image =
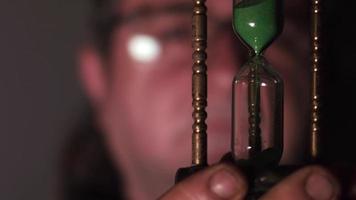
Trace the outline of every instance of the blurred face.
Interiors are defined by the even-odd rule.
[[[97,108],[98,120],[104,130],[109,146],[116,161],[125,167],[131,167],[138,171],[149,172],[153,171],[162,173],[172,177],[177,168],[189,165],[191,154],[192,113],[191,98],[191,52],[191,1],[183,0],[131,0],[122,2],[118,10],[123,17],[121,22],[113,31],[109,58],[105,63],[107,70],[105,76],[105,95]],[[208,72],[208,137],[209,159],[210,163],[218,161],[223,154],[230,151],[231,101],[231,84],[234,76],[245,60],[246,51],[232,31],[231,24],[231,1],[209,1],[207,5],[209,9]],[[302,135],[307,121],[306,111],[308,88],[307,90],[306,63],[307,59],[304,43],[305,35],[292,25],[287,24],[283,35],[268,50],[265,55],[272,65],[283,76],[285,83],[285,148],[284,161],[297,160],[300,141],[304,139]]]

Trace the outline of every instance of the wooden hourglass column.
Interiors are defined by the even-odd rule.
[[[312,45],[312,94],[311,124],[311,135],[310,154],[312,161],[317,161],[320,156],[320,126],[319,122],[320,116],[319,108],[320,104],[319,91],[320,84],[319,77],[320,46],[319,48],[320,41],[320,0],[312,0],[312,30],[311,28]]]
[[[207,67],[206,63],[207,55],[206,51],[207,45],[207,8],[205,5],[206,0],[193,0],[194,4],[192,29],[193,35],[192,41],[193,45],[193,64],[192,71],[193,69],[192,82],[192,96],[193,100],[192,104],[193,108],[192,118],[193,116],[192,151],[192,167],[181,168],[177,171],[175,181],[177,183],[198,171],[208,166],[207,157],[207,126],[206,122],[207,114],[206,110],[207,104]]]
[[[207,55],[206,51],[207,43],[207,14],[206,16],[207,9],[205,5],[205,0],[194,0],[193,21],[192,29],[193,33],[193,61],[192,92],[193,104],[192,102],[193,110],[192,116],[194,121],[193,127],[192,142],[192,165],[207,165],[207,126],[205,121],[207,117],[206,107],[207,105],[207,68],[206,63]]]

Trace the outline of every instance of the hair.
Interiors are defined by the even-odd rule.
[[[63,153],[61,171],[62,190],[63,199],[68,200],[95,200],[99,199],[104,200],[116,200],[125,199],[124,186],[121,182],[120,172],[113,163],[105,143],[103,135],[95,125],[92,115],[88,114],[74,131],[68,141]]]
[[[105,54],[108,53],[108,49],[110,42],[112,32],[117,19],[113,15],[115,7],[117,11],[119,0],[92,0],[92,11],[89,25],[90,27],[90,31],[92,36],[92,40],[95,46],[100,52]]]
[[[63,193],[63,199],[68,200],[114,200],[127,199],[125,193],[124,186],[121,182],[120,172],[113,163],[105,143],[103,135],[95,125],[93,113],[89,112],[85,116],[72,133],[68,140],[67,144],[64,148],[62,159],[61,174],[60,172],[62,184],[61,189]],[[107,54],[114,22],[112,19],[113,13],[113,8],[117,8],[118,0],[92,0],[92,9],[89,24],[92,42],[101,54]]]

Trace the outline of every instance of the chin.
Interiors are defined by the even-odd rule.
[[[228,133],[226,129],[225,130],[217,132],[210,132],[211,134],[208,133],[208,157],[209,163],[216,163],[220,161],[223,156],[227,153],[231,151],[231,143],[230,138],[231,138],[230,134],[225,134]]]
[[[209,151],[208,155],[208,159],[210,164],[218,163],[224,155],[230,151],[230,149],[226,148],[222,148],[218,150],[212,149],[214,150]]]

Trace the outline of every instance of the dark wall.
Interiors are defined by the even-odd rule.
[[[56,199],[58,195],[56,191],[58,155],[64,140],[70,129],[80,114],[85,103],[76,75],[76,69],[75,52],[83,35],[88,8],[88,0],[0,0],[0,159],[0,199],[7,200],[47,200]]]
[[[337,1],[327,0],[323,5],[323,43],[322,47],[323,57],[322,74],[323,92],[321,109],[322,111],[322,116],[321,120],[322,124],[323,156],[328,163],[335,163],[356,164],[356,158],[355,154],[356,150],[355,144],[356,138],[355,124],[356,120],[356,64],[354,60],[356,56],[356,32],[354,20],[356,19],[356,14],[354,11],[356,7],[356,2],[344,0]]]

